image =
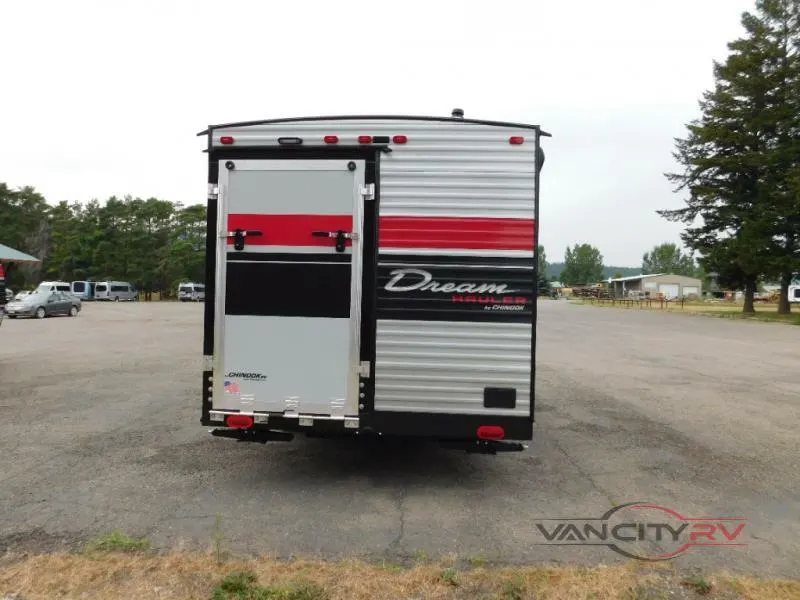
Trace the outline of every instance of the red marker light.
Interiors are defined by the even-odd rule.
[[[408,140],[407,136],[403,135],[395,135],[393,138],[393,142],[397,144],[405,144]]]
[[[230,145],[234,143],[234,138],[231,136],[222,136],[220,139],[220,143],[224,145]]]
[[[509,138],[509,143],[513,145],[520,145],[524,143],[524,138],[521,136],[513,136]]]
[[[334,144],[338,143],[339,139],[338,136],[334,135],[327,135],[325,136],[324,137],[324,142],[327,144]]]
[[[482,439],[486,439],[499,440],[504,438],[504,430],[501,426],[483,425],[478,427],[477,432],[478,438]]]
[[[364,144],[368,144],[372,142],[372,136],[366,135],[362,135],[358,136],[358,143]]]
[[[250,429],[253,425],[253,418],[247,415],[229,415],[227,419],[226,423],[228,427],[239,429]]]

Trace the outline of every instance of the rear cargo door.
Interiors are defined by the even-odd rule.
[[[365,178],[365,161],[332,159],[221,160],[219,167],[219,234],[216,289],[213,408],[247,412],[262,411],[274,413],[345,416],[358,416],[361,281],[362,277],[363,201]]]

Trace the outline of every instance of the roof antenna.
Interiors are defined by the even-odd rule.
[[[463,109],[458,108],[454,108],[451,114],[452,118],[463,119],[464,117],[464,113]]]

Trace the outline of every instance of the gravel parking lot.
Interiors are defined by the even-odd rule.
[[[790,326],[570,305],[565,302],[540,302],[535,443],[524,453],[477,457],[432,446],[380,446],[344,441],[306,440],[263,446],[213,438],[199,425],[202,305],[164,303],[86,304],[79,317],[3,321],[0,336],[0,549],[37,551],[62,548],[116,528],[150,538],[158,547],[209,547],[219,514],[226,549],[335,557],[353,554],[396,560],[448,554],[514,563],[533,561],[604,563],[626,560],[605,547],[543,546],[532,524],[539,518],[598,517],[616,504],[648,500],[692,516],[745,516],[744,547],[698,548],[676,559],[679,564],[795,577],[800,559],[800,369],[800,329]]]

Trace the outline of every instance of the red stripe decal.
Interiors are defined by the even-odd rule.
[[[442,217],[401,217],[389,216],[380,218],[379,246],[393,248],[420,248],[486,250],[513,250],[534,251],[534,219]],[[334,244],[334,239],[311,236],[313,231],[352,231],[352,215],[323,215],[305,214],[291,215],[243,214],[231,214],[228,218],[228,232],[237,228],[262,231],[262,236],[247,238],[247,245],[268,246],[330,246]],[[233,240],[229,238],[227,243],[232,244]]]
[[[534,247],[534,219],[444,217],[381,217],[380,222],[380,247],[411,248],[518,250],[532,251]]]
[[[312,231],[336,231],[340,229],[346,232],[351,232],[353,220],[352,215],[326,215],[304,214],[294,215],[280,214],[276,215],[264,214],[229,214],[228,219],[228,231],[231,232],[238,228],[245,230],[254,230],[262,232],[261,236],[247,237],[246,244],[256,246],[310,246],[331,247],[335,245],[335,239],[312,236]],[[228,244],[233,245],[233,239],[228,237]],[[352,241],[347,240],[345,245],[350,246]]]

